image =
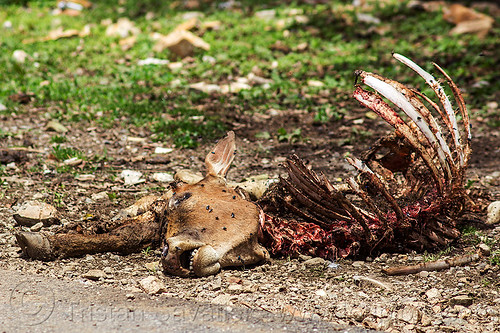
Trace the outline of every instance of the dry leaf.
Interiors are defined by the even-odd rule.
[[[494,22],[494,19],[486,14],[480,13],[472,9],[459,4],[454,4],[443,8],[443,18],[447,21],[457,25],[449,32],[451,34],[476,33],[480,37],[484,37],[492,27]]]
[[[134,23],[127,18],[122,18],[118,19],[117,23],[109,25],[106,30],[106,35],[109,36],[117,36],[123,38],[127,37],[131,35],[136,35],[140,33],[140,29],[136,28],[134,24]]]
[[[195,48],[200,48],[206,50],[210,50],[210,45],[204,41],[200,38],[188,31],[180,30],[176,30],[169,34],[170,35],[160,37],[157,42],[153,49],[155,52],[160,52],[167,48],[172,52],[178,56],[182,58],[193,55]]]
[[[122,38],[119,42],[119,46],[120,45],[122,50],[125,51],[126,51],[133,47],[133,45],[135,45],[137,38],[136,34],[131,36],[123,39]]]
[[[194,28],[199,25],[199,21],[197,17],[192,17],[192,18],[178,25],[174,30],[183,30],[188,31]]]
[[[62,26],[58,28],[49,32],[47,36],[40,38],[31,38],[22,40],[23,44],[31,44],[29,43],[48,41],[62,39],[60,38],[81,37],[87,37],[90,33],[90,25],[86,25],[81,31],[74,29],[63,30]]]

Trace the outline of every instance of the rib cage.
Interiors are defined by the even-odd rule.
[[[262,226],[265,244],[276,254],[289,255],[299,253],[320,256],[331,259],[353,255],[367,255],[375,251],[398,251],[431,249],[444,246],[459,236],[453,216],[463,209],[465,203],[464,176],[471,152],[470,147],[471,134],[468,113],[459,89],[451,79],[438,65],[433,64],[448,82],[460,110],[463,130],[459,128],[457,118],[445,91],[433,76],[402,55],[394,54],[395,58],[412,69],[423,78],[436,94],[441,107],[419,91],[410,89],[398,82],[368,72],[356,71],[357,78],[377,92],[373,93],[356,84],[354,96],[361,104],[371,109],[395,129],[395,133],[381,139],[359,159],[355,157],[345,159],[358,171],[358,176],[349,178],[347,184],[350,190],[342,192],[333,186],[323,174],[318,175],[297,156],[290,157],[284,166],[289,176],[281,180],[260,202],[266,214]],[[399,108],[397,113],[381,96]]]

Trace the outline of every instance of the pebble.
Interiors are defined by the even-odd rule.
[[[173,175],[169,173],[164,173],[160,172],[158,173],[154,173],[151,177],[152,179],[156,181],[161,182],[169,183],[174,181],[174,177]]]
[[[97,202],[104,201],[109,201],[109,199],[108,192],[104,191],[96,193],[95,193],[91,195],[91,199]]]
[[[418,323],[421,317],[421,312],[415,307],[411,305],[406,305],[403,309],[399,310],[397,314],[397,318],[401,320],[410,324],[414,324]]]
[[[123,178],[125,185],[133,185],[145,182],[145,179],[142,179],[142,172],[138,171],[130,170],[123,170],[120,175],[122,179]]]
[[[423,278],[425,278],[429,276],[429,272],[427,271],[422,271],[418,273],[419,276]]]
[[[144,289],[145,292],[151,295],[156,294],[158,294],[166,291],[165,285],[157,277],[153,276],[149,276],[139,281],[140,286]]]
[[[321,258],[317,257],[315,258],[309,259],[303,262],[302,264],[307,267],[322,266],[326,266],[327,261]]]
[[[472,305],[473,301],[473,298],[466,295],[461,295],[451,298],[449,302],[451,306],[456,305],[468,306]]]
[[[105,278],[106,276],[103,270],[93,269],[92,269],[82,275],[82,277],[92,280],[94,280],[96,281],[102,278]]]
[[[40,222],[36,224],[29,228],[33,232],[38,232],[42,229],[43,225],[43,224],[44,223]]]
[[[483,243],[482,243],[478,245],[479,250],[480,250],[482,255],[486,257],[491,255],[491,250],[489,246]]]
[[[431,288],[425,293],[427,297],[428,298],[432,300],[433,299],[435,299],[441,297],[441,291],[436,288]]]
[[[54,224],[59,222],[58,213],[55,207],[46,203],[41,202],[37,201],[27,201],[22,204],[13,216],[16,221],[19,225],[30,227],[35,225],[41,222],[45,226],[50,226]]]
[[[500,222],[500,201],[494,201],[488,206],[487,211],[487,218],[485,223],[491,225],[496,224]]]

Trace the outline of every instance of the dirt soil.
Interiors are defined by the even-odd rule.
[[[385,276],[380,270],[385,267],[423,262],[423,253],[385,254],[363,261],[341,260],[334,263],[322,262],[304,263],[308,258],[273,258],[269,264],[243,269],[224,269],[219,275],[203,278],[182,278],[167,276],[157,269],[159,250],[122,256],[111,253],[100,254],[45,263],[23,258],[11,231],[19,229],[12,217],[15,208],[27,200],[37,199],[55,205],[62,217],[62,223],[86,220],[109,220],[120,210],[147,194],[159,194],[168,184],[155,182],[150,176],[155,172],[175,173],[179,168],[203,172],[203,160],[212,143],[207,143],[194,150],[175,149],[167,155],[153,155],[155,147],[169,145],[150,141],[148,129],[118,126],[111,129],[103,129],[91,123],[64,123],[69,130],[64,136],[69,140],[64,145],[79,148],[87,157],[106,156],[102,161],[93,160],[74,167],[71,172],[59,173],[54,171],[63,164],[50,156],[54,144],[49,141],[56,133],[48,130],[45,109],[28,108],[25,112],[1,118],[2,130],[13,135],[0,139],[0,148],[20,146],[29,148],[11,156],[13,163],[7,164],[0,195],[0,267],[4,270],[21,272],[25,275],[40,274],[46,278],[77,282],[93,286],[107,286],[129,294],[128,304],[132,307],[141,298],[158,298],[145,294],[139,287],[138,281],[150,275],[159,277],[166,285],[164,296],[243,309],[250,309],[326,321],[342,326],[352,325],[392,332],[497,332],[500,325],[500,267],[484,259],[470,265],[443,271],[396,277]],[[332,180],[347,178],[354,171],[342,158],[348,151],[357,156],[379,137],[390,132],[389,126],[379,120],[365,117],[366,111],[353,102],[345,105],[350,113],[342,119],[324,124],[314,124],[312,115],[300,110],[271,111],[266,114],[233,114],[225,120],[237,134],[238,154],[228,176],[230,181],[240,181],[249,176],[263,174],[275,177],[284,172],[279,165],[291,154],[295,153],[312,164],[315,170],[324,172]],[[486,126],[486,120],[474,118],[473,155],[467,178],[474,182],[469,191],[477,206],[462,218],[478,228],[482,228],[487,205],[492,201],[500,200],[500,129]],[[303,138],[295,143],[280,142],[275,139],[256,139],[255,134],[264,131],[275,134],[281,126],[290,131],[301,127]],[[118,174],[125,169],[141,171],[146,182],[126,187]],[[468,253],[472,244],[458,240],[448,257]],[[481,231],[491,239],[500,239],[500,225]],[[96,179],[89,181],[77,181],[73,173],[94,174]],[[83,277],[90,270],[101,270],[103,275],[96,280]],[[111,198],[92,199],[92,194],[107,191]],[[361,281],[358,276],[373,278],[384,285],[379,285]],[[61,290],[60,299],[72,290]]]

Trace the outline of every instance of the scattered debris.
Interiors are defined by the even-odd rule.
[[[154,180],[159,182],[168,183],[174,181],[174,177],[172,174],[168,173],[155,173],[150,177]]]
[[[107,36],[124,38],[128,37],[132,35],[137,35],[140,33],[140,29],[136,27],[134,23],[127,18],[119,18],[115,24],[109,24],[105,32]]]
[[[385,290],[391,291],[394,289],[393,288],[390,283],[385,283],[369,277],[361,276],[355,275],[357,276],[353,276],[353,278],[354,282],[359,284],[363,283],[367,283]]]
[[[106,275],[103,270],[95,269],[91,269],[82,275],[82,277],[87,279],[97,281],[106,277]]]
[[[125,185],[134,185],[145,182],[145,179],[141,178],[143,174],[139,171],[129,170],[123,170],[120,175],[124,180]]]
[[[153,276],[149,276],[139,281],[140,286],[142,287],[145,292],[152,295],[161,293],[166,292],[166,288],[164,284],[157,277]]]
[[[19,225],[26,226],[30,227],[40,222],[42,222],[44,226],[50,226],[59,222],[58,212],[55,207],[46,203],[35,201],[25,201],[14,214],[13,216],[16,221]]]
[[[500,201],[496,201],[489,204],[489,205],[487,209],[487,218],[485,223],[489,225],[499,224],[500,220]]]
[[[158,38],[157,42],[153,48],[154,52],[162,52],[166,47],[173,53],[181,58],[184,58],[188,56],[193,56],[195,49],[209,50],[211,46],[199,37],[188,31],[182,30],[175,30],[166,36],[162,36]]]
[[[413,274],[418,273],[422,271],[437,271],[447,269],[451,267],[462,266],[469,264],[478,260],[482,257],[478,254],[469,255],[461,256],[456,258],[445,260],[440,260],[418,264],[418,265],[396,267],[384,269],[382,270],[385,274],[390,275],[402,275]]]
[[[56,120],[52,120],[48,122],[45,127],[45,130],[50,131],[54,131],[58,133],[64,133],[68,132],[68,129],[63,125]]]
[[[157,154],[168,154],[172,152],[173,150],[172,148],[158,147],[156,147],[154,153]]]
[[[27,59],[30,57],[25,51],[21,50],[15,50],[12,55],[13,60],[18,63],[25,63],[26,59]]]
[[[154,65],[166,65],[170,63],[170,61],[165,59],[151,58],[147,58],[143,60],[139,60],[138,63],[139,66]]]

